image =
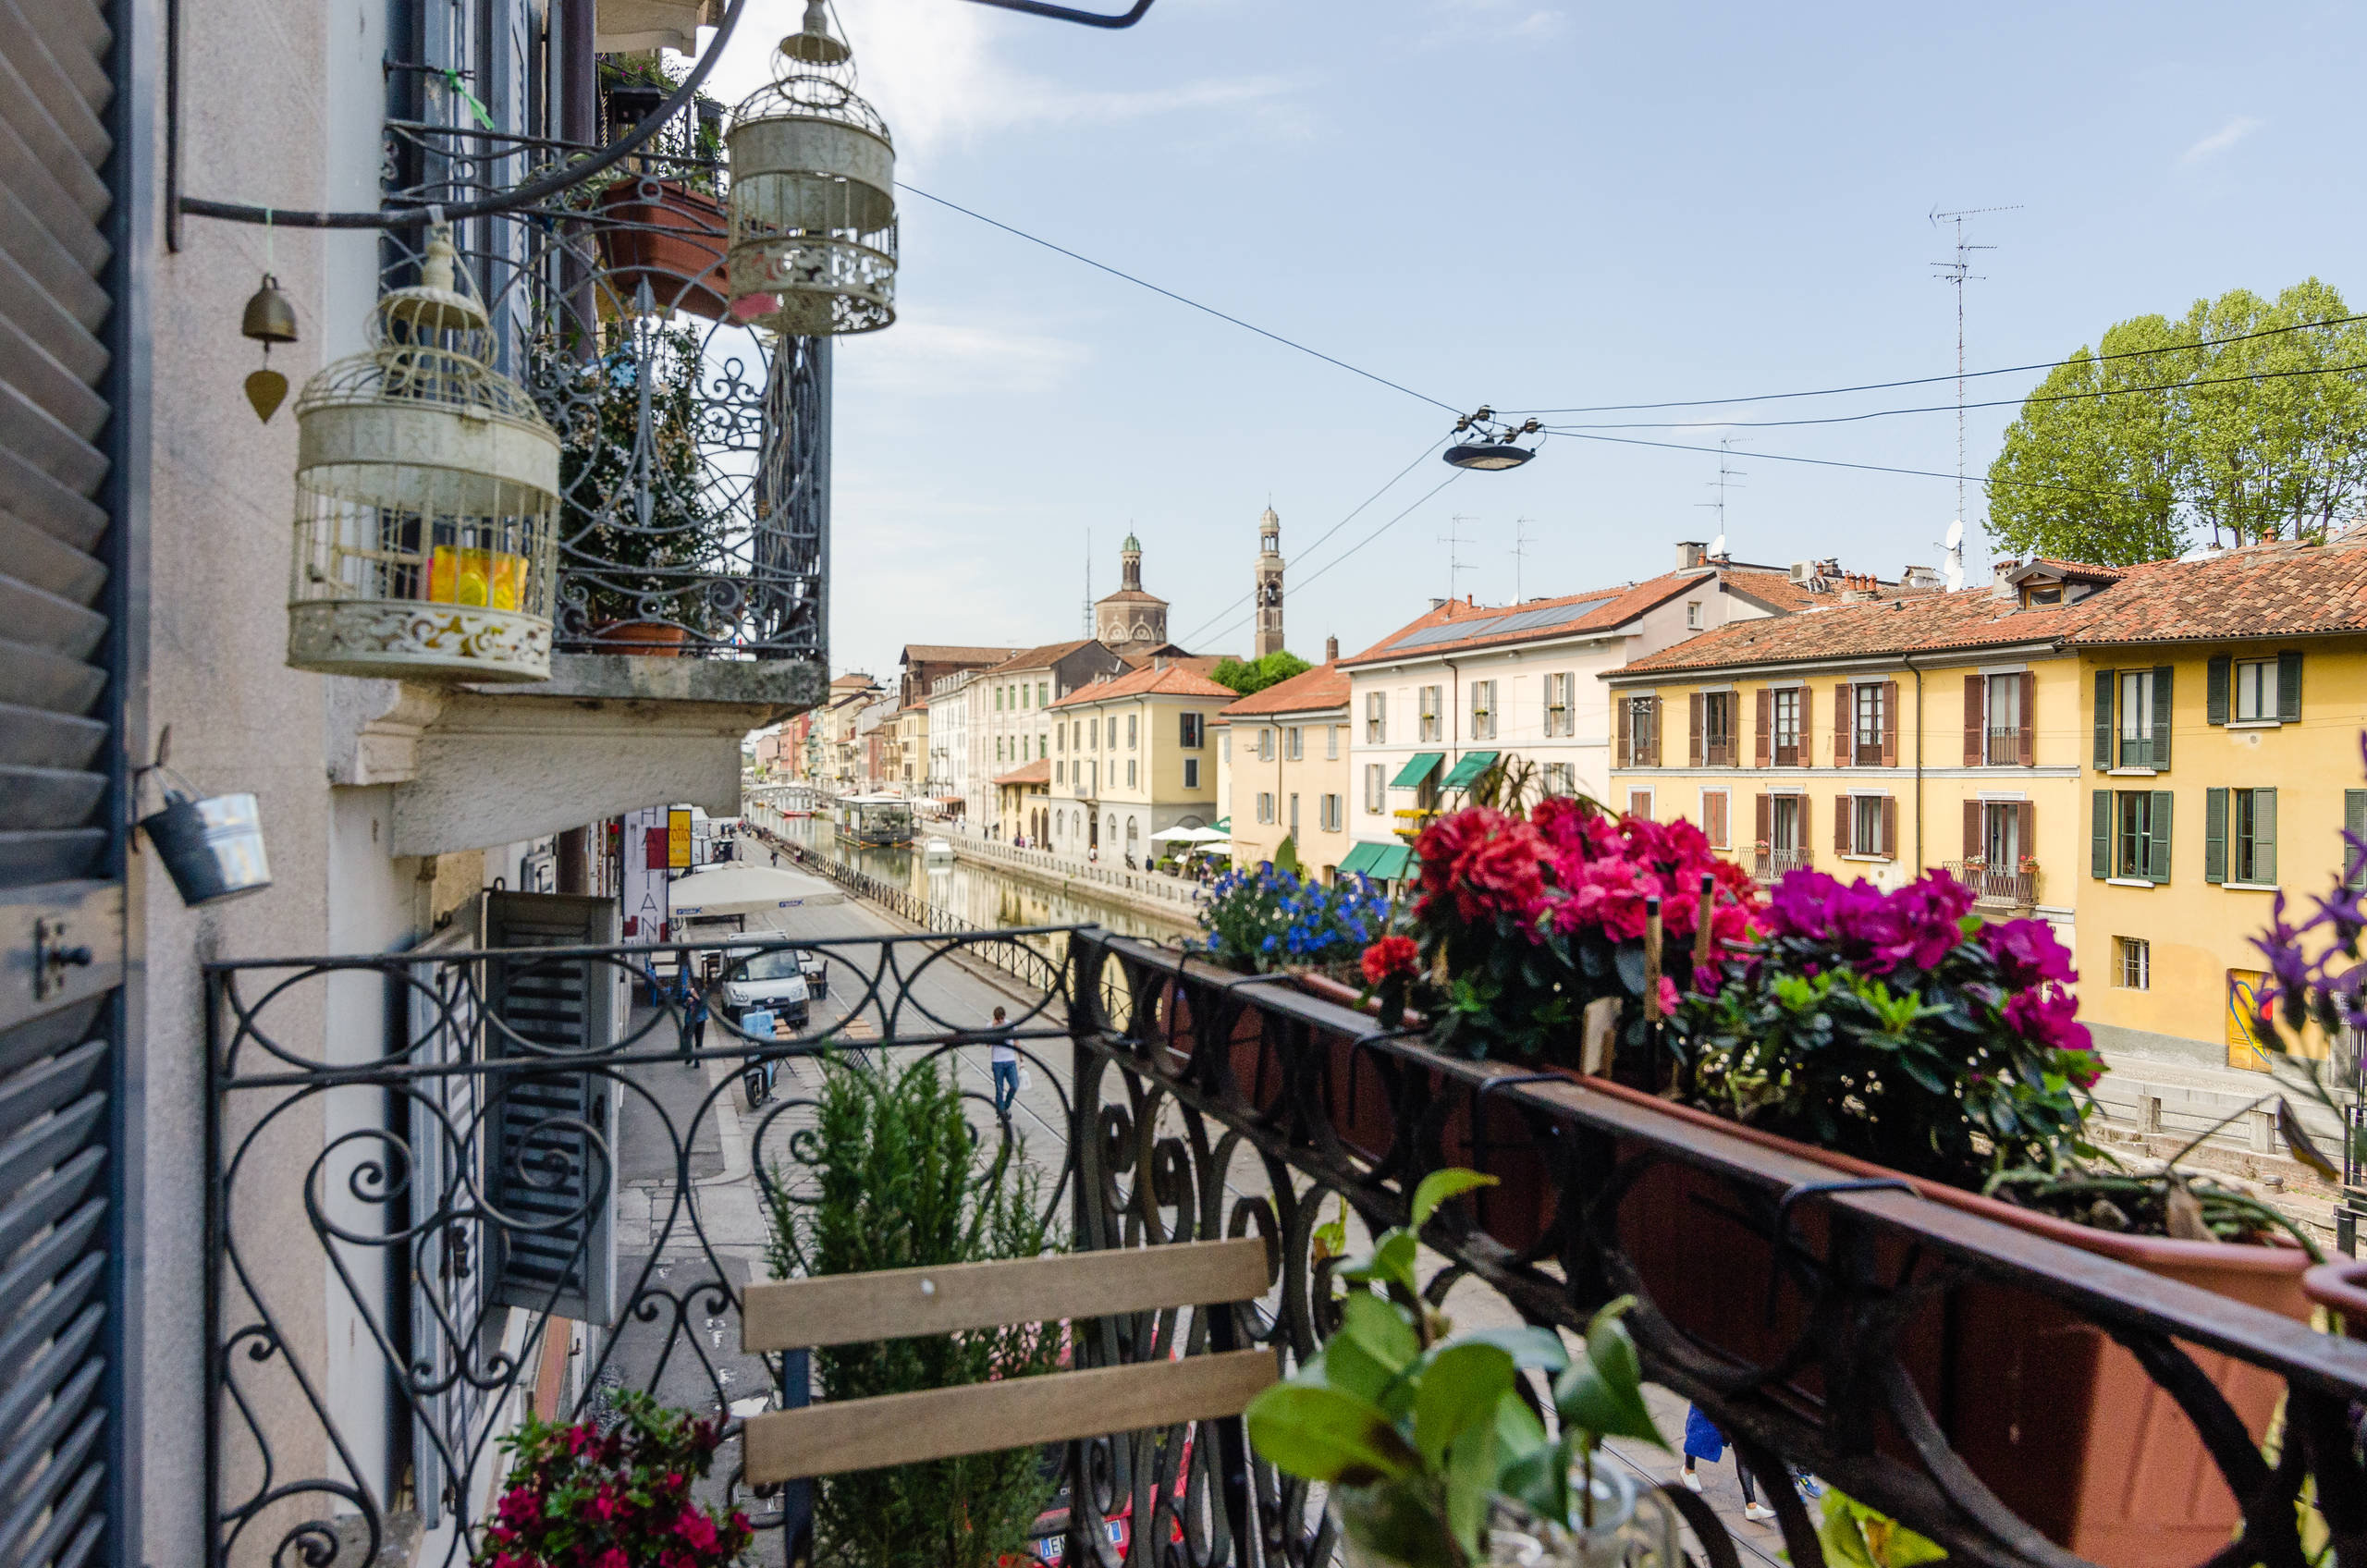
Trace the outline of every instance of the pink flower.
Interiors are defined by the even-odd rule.
[[[714,1521],[705,1511],[691,1505],[685,1505],[676,1523],[675,1531],[695,1550],[703,1550],[711,1549],[717,1542],[717,1532]]]
[[[1400,934],[1393,934],[1380,938],[1364,949],[1361,960],[1362,972],[1369,985],[1380,986],[1393,978],[1414,976],[1419,970],[1419,952],[1417,945],[1412,937]]]
[[[519,1526],[535,1522],[542,1515],[539,1496],[526,1487],[516,1487],[506,1492],[497,1504],[497,1514],[501,1522],[511,1526]]]
[[[2067,986],[2078,980],[2069,951],[2062,945],[2050,923],[2035,919],[2018,919],[1987,925],[1981,933],[1981,940],[1998,964],[2001,978],[2009,989],[2019,990],[2049,982]]]
[[[596,1561],[595,1568],[630,1568],[629,1559],[621,1548],[611,1545]]]
[[[2073,997],[2057,991],[2030,989],[2017,992],[2006,1001],[2003,1014],[2008,1026],[2036,1043],[2058,1051],[2092,1054],[2092,1040],[2090,1031],[2077,1020],[2078,1003]]]

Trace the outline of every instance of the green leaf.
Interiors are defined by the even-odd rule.
[[[1652,1443],[1664,1449],[1668,1446],[1659,1433],[1637,1388],[1613,1386],[1589,1363],[1574,1365],[1555,1385],[1556,1406],[1566,1427],[1575,1427],[1599,1439],[1624,1437]]]
[[[1475,1562],[1485,1561],[1480,1543],[1490,1501],[1494,1492],[1498,1468],[1493,1426],[1484,1421],[1459,1435],[1448,1453],[1446,1482],[1446,1506],[1449,1529],[1467,1556]]]
[[[1448,1168],[1429,1172],[1417,1186],[1410,1206],[1410,1230],[1418,1232],[1441,1204],[1465,1192],[1497,1184],[1499,1178],[1463,1168]]]
[[[1292,1381],[1339,1389],[1379,1405],[1393,1418],[1403,1411],[1392,1409],[1391,1390],[1397,1381],[1395,1369],[1384,1365],[1359,1342],[1343,1333],[1335,1335]]]
[[[1558,1375],[1569,1363],[1569,1355],[1559,1334],[1553,1329],[1536,1326],[1476,1329],[1457,1335],[1454,1343],[1477,1342],[1493,1344],[1509,1353],[1517,1367],[1540,1370]]]
[[[1457,1343],[1436,1353],[1421,1375],[1414,1406],[1415,1442],[1426,1464],[1435,1468],[1442,1463],[1448,1448],[1472,1428],[1492,1425],[1496,1402],[1511,1390],[1515,1370],[1511,1355],[1494,1345],[1476,1343]]]
[[[1421,1354],[1421,1339],[1396,1305],[1385,1299],[1367,1292],[1354,1292],[1343,1302],[1341,1331],[1334,1340],[1343,1337],[1353,1341],[1391,1376],[1400,1372]]]
[[[1542,1442],[1501,1462],[1496,1485],[1499,1491],[1521,1502],[1542,1518],[1557,1521],[1567,1520],[1570,1503],[1569,1471],[1571,1459],[1564,1443]]]
[[[1244,1411],[1246,1429],[1257,1452],[1284,1472],[1306,1479],[1354,1486],[1417,1475],[1421,1462],[1379,1406],[1339,1389],[1282,1382],[1264,1390]]]
[[[1501,1396],[1496,1406],[1494,1424],[1501,1453],[1513,1456],[1524,1455],[1548,1443],[1548,1437],[1541,1420],[1515,1389]]]

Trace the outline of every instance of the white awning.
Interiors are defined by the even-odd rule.
[[[696,871],[672,883],[669,891],[670,916],[677,920],[756,914],[806,904],[842,901],[843,897],[833,884],[810,875],[748,864],[726,863],[714,868]]]

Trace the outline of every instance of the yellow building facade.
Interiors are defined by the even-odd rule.
[[[1214,720],[1237,694],[1207,677],[1208,658],[1160,656],[1136,670],[1081,686],[1049,705],[1051,723],[1048,808],[1049,848],[1114,863],[1131,855],[1137,866],[1157,856],[1154,835],[1173,827],[1208,827],[1218,814],[1218,751]]]
[[[1329,883],[1353,851],[1348,818],[1350,778],[1349,680],[1333,660],[1241,699],[1228,706],[1219,719],[1220,812],[1231,836],[1231,857],[1239,867],[1274,861],[1287,838],[1301,866]]]

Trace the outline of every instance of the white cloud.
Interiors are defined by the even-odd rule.
[[[1431,33],[1425,41],[1429,44],[1519,40],[1539,41],[1562,36],[1571,27],[1567,14],[1559,8],[1536,6],[1527,0],[1440,0],[1432,8],[1448,18],[1447,25]]]
[[[905,397],[1035,396],[1053,390],[1091,356],[1083,344],[1045,334],[996,325],[976,325],[926,312],[905,311],[891,330],[841,346],[836,364],[837,374],[869,394]]]
[[[2265,122],[2254,117],[2238,115],[2232,117],[2217,130],[2197,141],[2183,153],[2178,160],[2181,165],[2191,165],[2227,151],[2262,128]]]

